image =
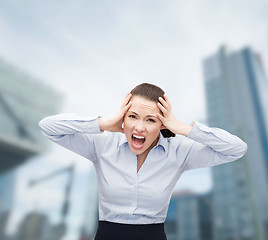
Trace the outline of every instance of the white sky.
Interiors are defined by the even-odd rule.
[[[14,64],[28,73],[52,86],[65,95],[65,103],[60,112],[75,112],[83,114],[109,116],[119,109],[122,97],[136,85],[142,82],[148,82],[156,84],[163,88],[173,103],[173,110],[178,118],[187,124],[195,120],[204,122],[206,118],[204,87],[204,80],[202,74],[202,60],[219,49],[221,45],[226,44],[236,51],[248,45],[256,51],[262,54],[266,71],[268,67],[268,3],[264,0],[239,0],[235,1],[189,0],[180,1],[170,0],[127,1],[75,0],[42,1],[30,0],[21,1],[17,0],[0,0],[0,57]],[[78,158],[77,163],[77,172],[83,174],[89,171],[88,163],[60,147],[54,146],[53,151],[47,158],[33,161],[22,169],[19,176],[26,181],[25,174],[33,169],[56,169],[60,166],[68,164]],[[178,189],[189,188],[201,192],[206,191],[211,185],[208,169],[186,172],[179,182]],[[72,231],[69,236],[74,237],[76,233]],[[16,203],[21,206],[26,203]],[[84,188],[88,187],[84,181]]]

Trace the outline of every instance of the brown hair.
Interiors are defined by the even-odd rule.
[[[138,85],[133,89],[132,89],[130,93],[134,96],[138,96],[143,97],[154,102],[158,103],[159,101],[159,97],[163,97],[165,93],[161,88],[155,85],[147,83],[143,83],[139,85]],[[175,137],[175,134],[169,130],[167,129],[163,129],[161,130],[160,130],[162,134],[165,138],[171,137]]]

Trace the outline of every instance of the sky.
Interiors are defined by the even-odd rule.
[[[179,120],[187,124],[194,120],[206,123],[206,110],[202,61],[215,52],[223,45],[227,45],[233,51],[237,51],[244,47],[248,46],[262,55],[265,69],[268,70],[268,3],[264,0],[248,1],[250,0],[224,1],[200,0],[155,0],[141,1],[69,0],[47,1],[25,0],[0,0],[0,57],[31,75],[35,78],[53,87],[65,97],[59,112],[74,112],[90,116],[94,115],[111,116],[119,109],[122,100],[126,93],[139,83],[148,82],[158,85],[165,90],[172,103],[173,111]],[[40,175],[74,162],[76,166],[77,183],[76,193],[81,192],[81,188],[88,189],[87,176],[92,166],[85,160],[57,146],[51,145],[50,151],[44,156],[35,158],[19,169],[18,174],[21,183],[17,188],[17,199],[25,191],[28,173],[33,172]],[[211,188],[210,169],[187,171],[181,178],[176,189],[191,189],[197,192],[204,192]],[[16,201],[18,213],[14,221],[18,221],[24,212],[34,207],[34,201],[38,201],[30,193],[28,198],[21,202]],[[71,213],[78,217],[74,229],[83,220],[78,216],[83,211],[78,208]],[[59,193],[57,188],[62,180],[57,183],[49,185],[49,189]],[[73,230],[67,235],[66,240],[76,236],[77,232]],[[56,207],[50,211],[53,219],[57,219],[52,213],[56,212]],[[39,205],[46,204],[39,200]]]

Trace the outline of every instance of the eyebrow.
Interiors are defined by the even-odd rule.
[[[153,117],[157,118],[157,116],[155,115],[148,115],[145,117]],[[137,113],[133,111],[128,111],[131,112],[136,115],[140,115],[138,114]]]

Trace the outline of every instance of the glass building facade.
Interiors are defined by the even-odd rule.
[[[168,239],[171,240],[177,240],[178,238],[178,221],[179,223],[178,214],[178,202],[176,198],[174,197],[172,197],[169,205],[167,216],[165,223],[165,231]]]
[[[43,117],[56,112],[61,104],[62,96],[53,89],[22,71],[0,59],[0,139],[0,149],[2,153],[5,152],[11,156],[13,152],[14,159],[14,165],[20,162],[21,164],[22,157],[26,158],[40,152],[46,142],[39,130],[38,123]],[[2,156],[0,169],[3,170],[12,167],[10,158],[6,166],[3,165],[5,161]]]
[[[89,184],[84,209],[84,218],[82,224],[81,230],[80,237],[81,240],[93,240],[95,236],[97,230],[98,220],[98,187],[97,176],[95,170],[92,165],[92,167],[89,174],[90,179],[89,180]]]
[[[166,221],[165,222],[165,228],[168,240],[212,240],[212,212],[213,208],[211,199],[211,193],[201,194],[195,194],[188,192],[176,192],[172,197],[170,203]]]
[[[29,158],[44,151],[47,144],[38,127],[38,122],[44,117],[55,113],[61,103],[62,96],[53,89],[22,71],[16,67],[0,59],[0,218],[1,226],[4,226],[8,220],[8,216],[12,210],[12,206],[16,181],[16,174],[14,169],[21,164],[25,163]],[[4,229],[0,228],[0,239],[4,239]]]
[[[0,175],[0,212],[3,211],[10,210],[13,203],[13,199],[14,195],[12,191],[10,191],[10,188],[13,189],[15,185],[15,175],[13,171],[9,172],[7,172],[3,174]]]
[[[268,180],[267,175],[268,171],[267,164],[268,159],[267,128],[267,109],[268,83],[263,70],[259,56],[254,53],[249,47],[236,52],[230,52],[225,47],[221,47],[218,52],[204,60],[203,64],[205,83],[207,109],[208,125],[214,127],[220,127],[242,138],[248,145],[248,151],[245,156],[241,159],[232,163],[217,166],[212,169],[213,183],[213,203],[214,207],[213,216],[214,228],[213,226],[214,239],[221,240],[268,240],[267,230],[268,226]]]

